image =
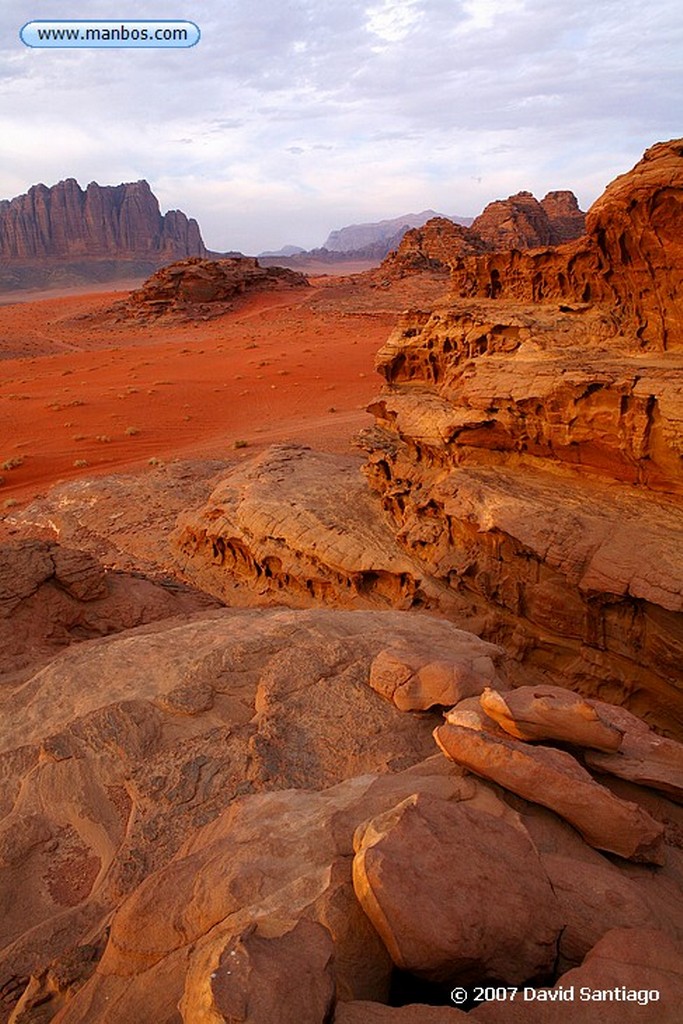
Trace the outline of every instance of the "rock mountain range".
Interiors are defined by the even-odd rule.
[[[423,264],[385,267],[372,287],[391,288],[391,273],[448,274],[449,292],[441,301],[406,311],[376,358],[383,386],[370,407],[375,422],[360,439],[363,457],[278,444],[236,464],[89,480],[63,485],[12,516],[16,536],[0,559],[2,720],[0,864],[6,884],[0,928],[0,1021],[15,1024],[465,1024],[674,1024],[683,999],[683,516],[683,319],[683,139],[654,146],[591,207],[580,239],[496,251],[482,238],[435,222],[405,249]],[[496,238],[526,232],[537,212],[524,193],[511,208],[488,214]],[[574,231],[571,201],[552,199],[557,234]]]
[[[146,180],[105,187],[93,182],[83,190],[72,177],[53,186],[35,185],[24,195],[0,202],[0,290],[64,286],[145,277],[164,264],[187,257],[216,258],[241,255],[210,253],[205,247],[197,222],[176,209],[163,214]],[[529,192],[491,203],[475,221],[462,217],[442,218],[431,210],[373,223],[353,225],[331,232],[323,248],[309,251],[289,245],[278,253],[263,253],[262,266],[281,265],[295,270],[313,259],[324,264],[360,260],[378,263],[398,249],[395,265],[404,269],[416,266],[414,250],[437,231],[462,230],[461,236],[475,249],[528,248],[562,242],[580,236],[585,220],[571,192],[551,192],[539,203]]]

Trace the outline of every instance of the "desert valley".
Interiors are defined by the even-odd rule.
[[[683,971],[683,139],[655,144],[583,213],[571,192],[521,193],[491,204],[471,223],[434,215],[415,226],[386,222],[382,237],[356,230],[348,249],[297,250],[260,259],[206,250],[197,223],[176,210],[162,216],[147,182],[83,190],[71,179],[0,204],[0,696],[2,707],[0,1024],[523,1024],[665,1024],[680,1019]]]

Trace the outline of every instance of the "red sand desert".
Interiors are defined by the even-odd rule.
[[[313,279],[312,288],[249,297],[233,312],[211,321],[141,324],[103,319],[100,314],[126,294],[119,292],[48,297],[0,306],[0,463],[4,464],[0,497],[2,504],[27,501],[57,481],[149,465],[150,459],[168,460],[181,455],[214,456],[277,442],[297,441],[332,450],[347,450],[355,432],[371,421],[364,410],[379,386],[372,365],[401,308],[411,304],[410,284],[394,286],[389,292],[330,277]]]

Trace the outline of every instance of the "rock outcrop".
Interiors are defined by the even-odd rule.
[[[577,199],[571,191],[550,192],[540,203],[529,191],[523,191],[506,199],[490,203],[471,225],[471,233],[481,238],[489,250],[522,250],[557,244],[578,238],[584,233],[585,215],[579,209]]]
[[[586,236],[573,244],[551,251],[500,253],[478,259],[464,258],[454,264],[452,283],[456,295],[479,296],[527,301],[604,302],[627,330],[631,330],[642,348],[660,350],[683,347],[681,224],[683,220],[683,140],[674,140],[650,147],[633,170],[612,182],[586,215]]]
[[[36,184],[24,195],[0,202],[0,286],[4,289],[45,286],[141,276],[164,263],[190,256],[208,256],[197,222],[178,210],[172,210],[162,215],[157,200],[146,180],[106,187],[93,182],[83,191],[75,179],[70,178],[51,187]]]
[[[585,214],[580,210],[574,193],[567,191],[549,192],[540,203],[527,191],[489,204],[469,227],[438,217],[431,218],[422,226],[406,232],[394,251],[390,252],[374,275],[378,281],[385,281],[416,272],[446,273],[462,259],[500,250],[526,250],[578,239],[585,231]]]
[[[683,143],[655,145],[633,171],[614,182],[589,212],[587,239],[554,249],[463,257],[452,272],[457,294],[489,298],[455,298],[434,310],[408,312],[377,358],[387,388],[371,407],[377,425],[363,439],[370,454],[367,473],[406,552],[422,565],[425,575],[446,585],[463,612],[474,606],[487,620],[480,635],[513,650],[529,681],[567,685],[584,694],[621,703],[671,735],[683,736],[683,709],[679,667],[683,651],[681,536],[683,376],[679,353],[681,266],[678,254],[683,192]],[[544,264],[557,287],[543,287]]]
[[[50,542],[35,540],[26,540],[0,546],[0,680],[7,686],[9,679],[15,684],[35,670],[37,664],[48,660],[64,647],[92,638],[110,635],[142,624],[184,615],[218,605],[210,597],[172,581],[157,583],[124,572],[106,572],[97,560],[85,552]]]
[[[450,265],[459,256],[480,254],[487,250],[485,243],[469,229],[445,218],[437,217],[430,219],[423,227],[411,229],[405,233],[396,248],[389,253],[376,273],[376,277],[381,280],[399,277],[416,272],[425,272],[448,274]]]
[[[201,510],[189,510],[179,517],[174,540],[178,570],[196,585],[230,603],[286,603],[300,608],[324,603],[343,608],[436,607],[440,597],[440,587],[432,587],[412,558],[407,557],[381,518],[379,506],[369,493],[360,472],[360,457],[320,453],[301,446],[284,445],[270,448],[224,476]]]
[[[635,804],[621,800],[595,782],[569,753],[544,746],[531,746],[512,739],[490,734],[486,729],[463,726],[447,716],[447,723],[436,730],[435,737],[444,754],[459,764],[521,796],[550,808],[574,826],[591,846],[640,862],[663,864],[663,826]]]
[[[245,257],[211,260],[196,257],[178,261],[161,268],[125,300],[111,308],[117,319],[154,320],[161,316],[171,316],[177,319],[209,319],[232,309],[236,298],[249,293],[307,287],[309,282],[304,275],[281,267],[262,267],[256,258]]]

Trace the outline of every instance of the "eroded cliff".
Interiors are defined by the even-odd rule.
[[[679,665],[683,654],[682,465],[683,368],[680,357],[681,229],[683,225],[683,143],[673,142],[652,147],[633,171],[615,180],[588,213],[586,238],[554,249],[462,257],[453,270],[454,300],[432,310],[408,312],[377,358],[377,366],[387,385],[372,407],[377,424],[364,438],[370,453],[367,474],[404,549],[433,577],[479,607],[488,620],[484,635],[507,646],[524,672],[539,672],[578,690],[623,702],[665,730],[681,735],[683,720]]]

